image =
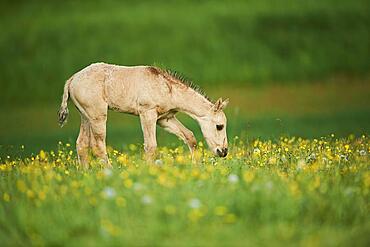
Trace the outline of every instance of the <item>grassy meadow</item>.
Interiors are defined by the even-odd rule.
[[[195,155],[197,162],[192,165],[190,156],[182,147],[173,149],[165,147],[160,149],[158,159],[150,165],[142,160],[135,144],[122,151],[110,149],[110,155],[114,169],[105,169],[93,161],[89,170],[83,171],[76,162],[75,151],[68,145],[60,144],[58,150],[50,152],[41,151],[37,155],[24,159],[8,160],[0,165],[1,178],[0,235],[3,244],[7,246],[65,246],[103,246],[121,245],[136,246],[251,246],[260,245],[343,246],[349,245],[367,246],[369,242],[370,223],[368,218],[370,182],[369,162],[370,142],[367,136],[343,138],[338,139],[333,135],[327,138],[314,139],[284,138],[274,141],[262,141],[257,139],[246,143],[238,138],[232,139],[231,152],[226,159],[215,158],[206,151],[201,142]]]
[[[370,246],[369,192],[370,188],[369,156],[370,150],[370,56],[369,45],[370,5],[367,0],[349,1],[340,0],[308,1],[299,0],[171,1],[134,1],[130,0],[56,1],[0,1],[0,246],[288,246]],[[224,159],[213,157],[208,151],[197,123],[183,114],[178,114],[181,121],[194,132],[199,144],[196,153],[196,162],[192,163],[186,146],[174,136],[157,128],[159,150],[153,164],[142,160],[142,135],[139,118],[110,111],[108,115],[107,144],[113,168],[108,170],[92,158],[90,170],[82,170],[77,161],[75,146],[80,118],[73,104],[69,103],[70,116],[67,125],[61,129],[56,121],[65,80],[77,71],[94,62],[100,61],[123,65],[154,64],[179,71],[201,86],[211,99],[230,98],[230,103],[225,110],[228,119],[229,155]]]

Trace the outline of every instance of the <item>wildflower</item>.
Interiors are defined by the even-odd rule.
[[[266,189],[270,191],[273,187],[273,182],[272,181],[268,181],[265,185]]]
[[[92,206],[96,206],[97,205],[97,201],[96,197],[90,197],[88,201],[89,201],[89,202]]]
[[[369,188],[370,186],[370,173],[369,171],[365,173],[363,177],[363,183],[366,188]]]
[[[147,205],[151,204],[153,200],[152,201],[152,197],[148,195],[144,195],[141,200],[143,204]]]
[[[245,171],[243,174],[243,178],[245,182],[249,183],[253,181],[255,176],[255,173],[253,171],[247,170],[249,171]]]
[[[234,214],[230,213],[229,213],[225,215],[224,220],[225,223],[231,224],[236,222],[237,218]]]
[[[122,230],[117,226],[116,226],[108,220],[104,219],[101,222],[101,229],[103,234],[105,235],[109,234],[110,236],[114,236],[114,237],[119,235],[120,234]]]
[[[154,163],[156,164],[154,165],[161,166],[163,165],[163,161],[159,159],[157,159],[157,161],[156,159]]]
[[[44,150],[41,150],[39,153],[40,160],[45,160],[46,158],[46,154]]]
[[[107,198],[114,198],[116,196],[116,192],[114,188],[110,187],[106,187],[105,189],[104,187],[103,193],[102,191],[104,197]]]
[[[137,146],[134,144],[130,144],[129,147],[130,150],[134,152],[135,151],[137,150]]]
[[[27,190],[27,194],[26,192],[28,198],[33,199],[35,197],[35,193],[31,190]]]
[[[121,197],[117,197],[115,201],[116,205],[119,207],[124,207],[126,206],[126,202],[125,198]]]
[[[239,177],[235,174],[231,174],[228,176],[228,180],[231,184],[235,184],[238,183],[239,179]]]
[[[128,161],[127,155],[119,155],[117,159],[118,162],[122,165],[126,165]]]
[[[44,200],[46,199],[46,193],[44,191],[40,191],[38,194],[39,199],[43,201]]]
[[[223,206],[219,206],[214,209],[214,214],[217,216],[222,216],[226,214],[227,212],[227,208]]]
[[[106,167],[103,171],[103,174],[107,177],[111,177],[113,173],[111,169],[107,168]]]
[[[183,155],[180,154],[176,156],[176,162],[180,164],[184,164],[185,163],[185,159]]]
[[[195,223],[196,222],[202,217],[204,216],[204,214],[201,210],[197,209],[195,209],[191,210],[188,214],[188,216],[189,220]]]
[[[271,157],[268,162],[270,165],[274,165],[278,162],[277,161],[276,157]]]
[[[298,184],[295,182],[294,182],[290,184],[289,187],[291,193],[294,197],[298,197],[300,194],[300,192]]]
[[[143,184],[136,182],[133,184],[133,189],[136,191],[140,191],[144,189],[144,188]]]
[[[364,150],[360,150],[359,153],[361,156],[365,156],[366,155],[366,151]]]
[[[131,188],[133,184],[133,181],[130,179],[125,179],[127,180],[123,180],[125,181],[123,182],[125,187],[127,188]]]
[[[165,206],[164,210],[168,215],[172,215],[176,214],[176,210],[177,211],[175,206],[171,205],[166,205],[168,206]]]
[[[301,159],[299,161],[298,159],[297,168],[299,170],[305,169],[304,168],[306,165],[305,160]]]
[[[202,204],[200,200],[196,198],[194,198],[189,201],[189,206],[194,209],[196,209],[200,208]]]
[[[9,194],[5,192],[3,195],[3,199],[5,202],[9,202],[10,200],[10,195]]]
[[[260,155],[261,152],[259,148],[255,148],[254,147],[253,154],[257,156]]]
[[[16,184],[17,187],[19,191],[24,193],[25,191],[26,193],[27,187],[24,181],[22,180],[18,180]]]

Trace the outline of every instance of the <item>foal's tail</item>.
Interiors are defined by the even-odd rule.
[[[66,81],[64,88],[64,93],[63,93],[61,106],[58,112],[58,121],[60,126],[63,127],[64,124],[67,120],[69,112],[67,104],[68,104],[69,92],[69,87],[72,80],[72,77]]]

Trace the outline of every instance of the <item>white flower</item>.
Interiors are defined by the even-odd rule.
[[[152,199],[149,195],[144,195],[141,200],[143,204],[147,204],[145,205],[151,204],[153,200]]]
[[[107,168],[106,167],[103,171],[104,175],[107,177],[113,176],[112,175],[113,173],[111,169]]]
[[[103,193],[104,197],[109,198],[114,198],[116,196],[116,192],[114,188],[110,187],[106,187],[105,189],[104,187]]]
[[[155,160],[155,165],[160,166],[164,165],[163,164],[163,161],[159,159]]]
[[[200,208],[202,204],[199,199],[195,198],[191,199],[189,202],[189,206],[194,209]]]
[[[302,170],[306,165],[306,164],[305,160],[301,159],[299,161],[298,159],[297,168],[298,170]]]
[[[133,184],[133,188],[135,191],[139,191],[144,189],[144,186],[140,183],[136,182]]]
[[[366,151],[365,150],[361,150],[360,149],[359,154],[362,156],[366,155]]]
[[[233,184],[238,183],[239,179],[239,177],[235,174],[230,174],[228,177],[228,181]]]
[[[270,181],[266,183],[266,185],[265,183],[266,189],[270,191],[273,187],[273,183],[274,182]]]

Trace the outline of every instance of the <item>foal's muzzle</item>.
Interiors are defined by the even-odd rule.
[[[226,157],[228,153],[228,148],[223,148],[221,149],[217,148],[217,153],[219,157]]]

